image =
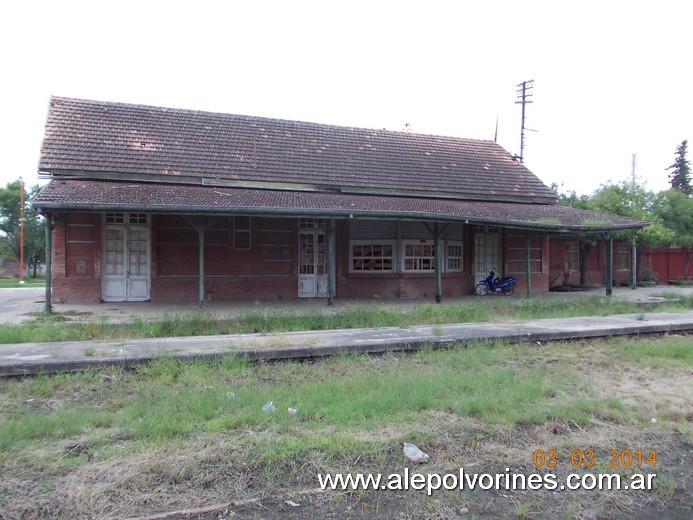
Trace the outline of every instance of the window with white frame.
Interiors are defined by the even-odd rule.
[[[105,214],[105,224],[117,224],[146,225],[149,223],[148,214],[144,213],[121,213],[109,212]]]
[[[105,218],[105,222],[108,224],[123,224],[125,221],[125,213],[106,213]]]
[[[350,272],[394,272],[394,259],[395,241],[361,240],[361,241],[350,241]]]
[[[302,230],[311,230],[315,229],[320,230],[324,230],[326,227],[326,219],[303,218],[303,217],[299,219],[299,228]]]
[[[425,240],[409,240],[403,241],[403,263],[405,272],[424,272],[433,271],[435,267],[435,246],[432,240]]]
[[[141,224],[146,225],[148,222],[148,218],[147,214],[143,213],[129,213],[128,216],[128,223],[131,224]]]
[[[461,272],[463,264],[462,261],[462,242],[454,241],[447,241],[447,272]]]

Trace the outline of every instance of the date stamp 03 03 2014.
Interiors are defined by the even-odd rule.
[[[560,455],[557,449],[536,449],[532,455],[532,462],[536,468],[558,468],[565,467],[590,469],[598,465],[596,452],[591,449],[575,449],[565,456]],[[613,449],[608,451],[608,461],[605,465],[610,468],[642,468],[646,466],[654,468],[657,464],[657,455],[656,450],[647,450]]]

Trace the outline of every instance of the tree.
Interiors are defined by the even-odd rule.
[[[20,260],[20,217],[21,191],[22,187],[19,180],[8,184],[4,188],[0,188],[0,234],[4,243],[12,252],[16,259]],[[30,193],[24,193],[24,250],[25,262],[33,268],[34,277],[39,266],[45,263],[45,236],[42,218],[27,201],[39,190],[39,185],[32,187]]]
[[[691,186],[691,175],[690,164],[686,156],[687,154],[687,140],[684,140],[677,148],[674,163],[665,169],[672,170],[669,176],[672,188],[679,191],[685,195],[690,197],[693,193],[693,190]]]
[[[684,268],[684,279],[688,279],[690,263],[693,255],[693,198],[686,196],[683,192],[673,189],[663,192],[659,194],[654,210],[656,215],[660,218],[665,227],[672,231],[670,245],[676,246],[681,248],[684,256],[685,267]]]

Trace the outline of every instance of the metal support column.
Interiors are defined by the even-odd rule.
[[[204,217],[197,218],[184,216],[183,218],[198,232],[199,244],[199,296],[198,296],[200,308],[204,307],[205,302],[204,285],[204,235],[207,229],[208,229],[218,220],[215,218],[205,221]]]
[[[46,221],[45,224],[45,300],[44,310],[47,314],[52,312],[52,295],[51,291],[52,281],[52,274],[51,270],[52,264],[52,247],[51,243],[52,229],[52,214],[48,212],[45,216]]]
[[[440,239],[449,224],[446,224],[441,227],[438,222],[434,222],[433,229],[425,222],[423,223],[433,238],[434,242],[434,267],[435,289],[435,299],[436,303],[441,303],[442,299],[442,266],[443,256],[442,247]]]
[[[613,240],[609,233],[605,233],[606,243],[606,257],[605,261],[606,283],[606,296],[612,296],[613,280]]]
[[[205,303],[204,284],[204,239],[205,229],[203,228],[197,230],[199,239],[199,307],[203,308]]]
[[[528,232],[526,235],[526,245],[525,249],[526,263],[527,293],[527,298],[531,298],[531,256],[530,252],[531,238]]]
[[[333,306],[335,282],[336,280],[335,244],[335,237],[336,227],[333,219],[329,224],[326,231],[327,249],[327,306]]]
[[[637,289],[637,269],[638,265],[637,256],[637,246],[635,237],[633,237],[632,242],[632,289]]]
[[[434,244],[434,261],[435,283],[435,299],[436,303],[441,303],[442,299],[442,248],[440,239],[441,233],[438,222],[435,222],[433,230]]]

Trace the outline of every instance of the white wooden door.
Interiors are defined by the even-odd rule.
[[[298,279],[299,283],[298,292],[298,297],[327,297],[326,244],[326,238],[324,233],[319,230],[301,230],[299,233],[299,270]]]
[[[120,225],[113,225],[104,227],[104,232],[102,284],[102,299],[107,302],[126,301],[146,301],[150,299],[150,252],[149,227]]]
[[[496,268],[498,277],[502,274],[501,255],[501,236],[499,232],[476,232],[475,235],[474,263],[475,269],[475,281],[479,281],[486,278],[494,267]]]

